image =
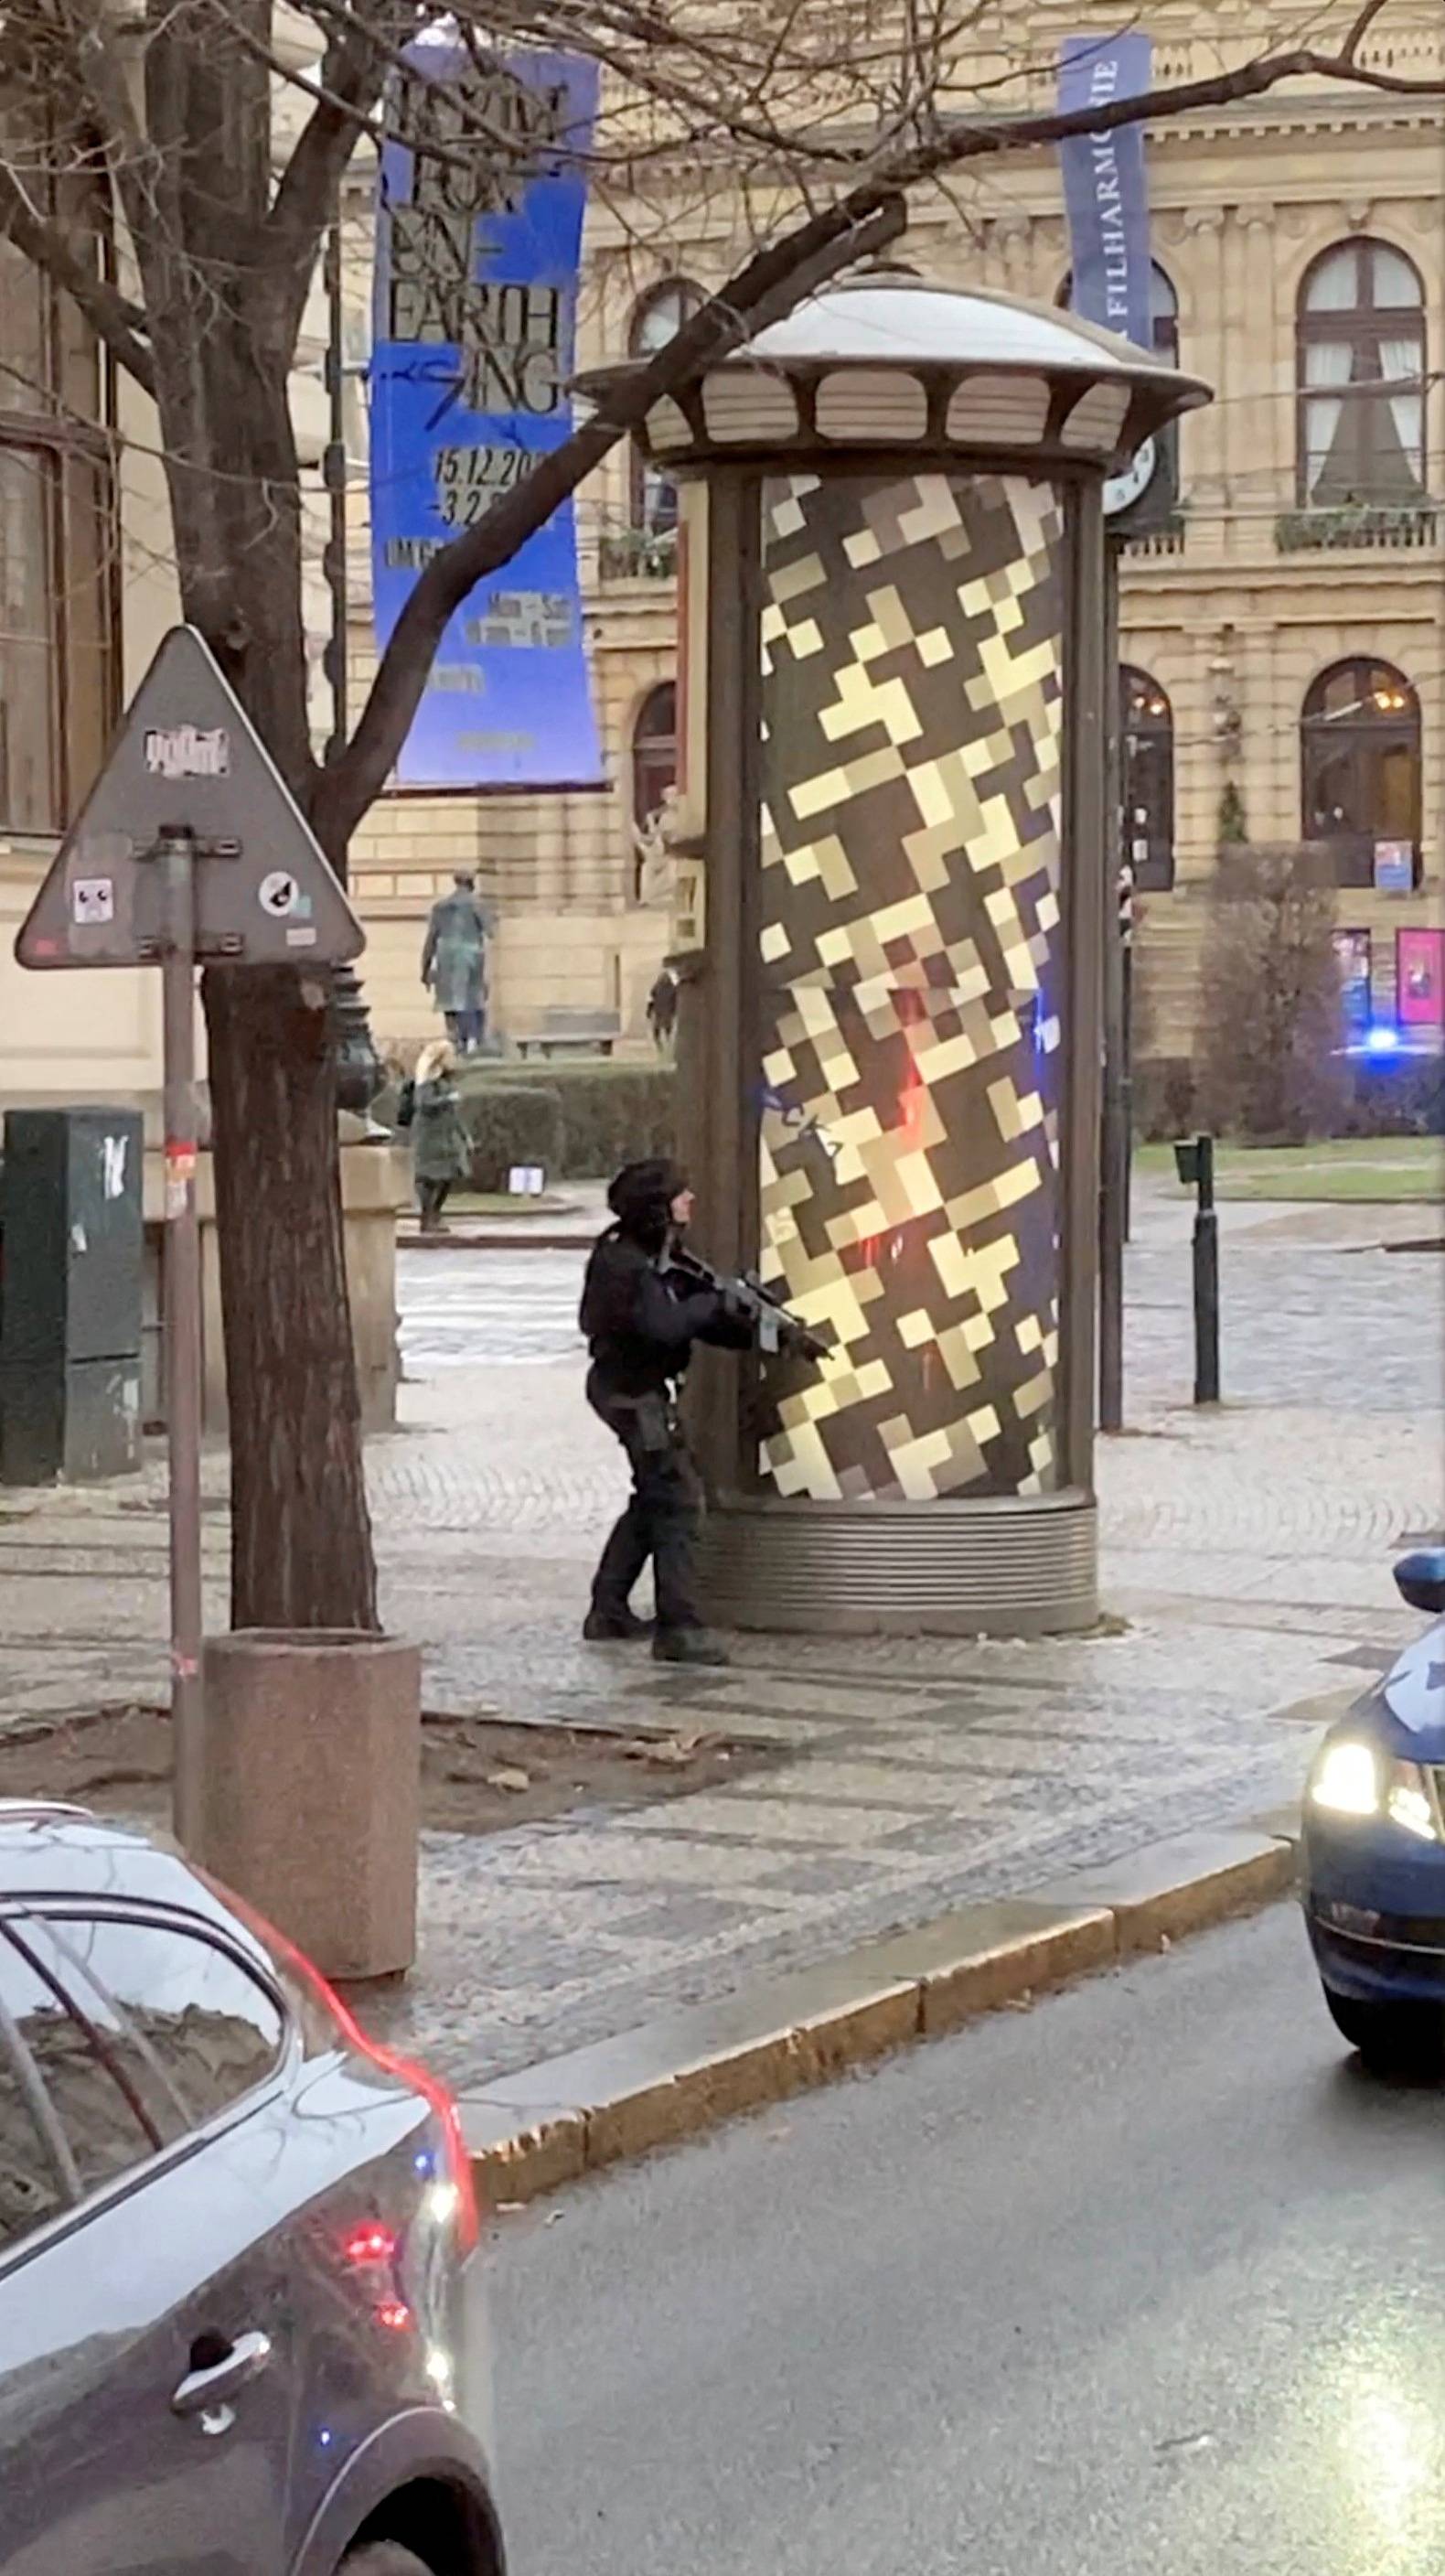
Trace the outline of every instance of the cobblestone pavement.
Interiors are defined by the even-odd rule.
[[[1265,1807],[1298,1789],[1311,1726],[1280,1711],[1364,1682],[1414,1626],[1393,1597],[1389,1561],[1401,1537],[1445,1523],[1439,1426],[1441,1260],[1359,1248],[1394,1211],[1230,1210],[1225,1235],[1228,1406],[1197,1418],[1188,1405],[1188,1209],[1146,1196],[1130,1261],[1130,1436],[1100,1444],[1106,1593],[1126,1632],[1050,1645],[744,1640],[728,1674],[662,1673],[633,1651],[586,1649],[577,1637],[591,1560],[622,1489],[617,1452],[581,1404],[573,1254],[424,1254],[403,1262],[408,1382],[399,1434],[373,1445],[369,1465],[388,1621],[427,1640],[427,1705],[618,1728],[676,1726],[760,1737],[790,1756],[786,1769],[660,1808],[572,1817],[487,1838],[427,1836],[423,1965],[403,1997],[374,2010],[463,2081],[596,2038],[786,1960],[799,1963],[975,1895],[1006,1893],[1193,1823]],[[163,1692],[164,1486],[155,1466],[132,1486],[82,1495],[0,1498],[0,1717]],[[223,1459],[207,1462],[210,1616],[224,1620]]]
[[[1432,1283],[1440,1278],[1439,1256],[1384,1250],[1392,1236],[1416,1240],[1441,1222],[1425,1207],[1273,1210],[1237,1204],[1222,1207],[1222,1372],[1227,1399],[1250,1404],[1343,1405],[1347,1411],[1407,1411],[1445,1390],[1445,1342]],[[403,1251],[398,1262],[402,1349],[409,1376],[423,1381],[442,1369],[564,1357],[581,1349],[575,1318],[586,1251],[579,1249]],[[1178,1198],[1142,1188],[1128,1266],[1128,1390],[1132,1411],[1188,1401],[1193,1373],[1189,1205]]]

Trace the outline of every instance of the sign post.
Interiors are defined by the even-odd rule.
[[[1219,1404],[1221,1394],[1218,1220],[1214,1190],[1214,1138],[1202,1133],[1191,1142],[1175,1144],[1175,1160],[1180,1182],[1197,1190],[1192,1250],[1195,1363],[1194,1402],[1196,1406]]]
[[[1104,1047],[1102,1075],[1099,1225],[1098,1418],[1100,1430],[1115,1434],[1123,1429],[1125,1212],[1130,1141],[1124,1071],[1126,1045],[1124,959],[1119,898],[1119,872],[1122,854],[1121,739],[1119,669],[1119,545],[1105,532],[1105,801]]]
[[[184,824],[162,830],[153,859],[163,876],[163,1080],[164,1168],[163,1305],[167,1412],[174,1822],[182,1847],[194,1849],[197,1789],[202,1751],[201,1649],[203,1630],[200,1463],[202,1416],[202,1290],[196,1189],[198,1110],[195,1082],[195,858],[193,833]]]
[[[349,962],[364,948],[364,934],[309,827],[199,632],[181,626],[164,639],[82,813],[64,841],[15,941],[20,965],[38,970],[158,966],[162,975],[165,1216],[163,1277],[168,1446],[174,1821],[182,1846],[195,1849],[205,1754],[202,1679],[203,1609],[201,1539],[202,1287],[196,1188],[199,1136],[195,1050],[195,969],[286,964],[324,969]]]
[[[1124,1402],[1124,1253],[1128,1237],[1132,1127],[1130,1020],[1133,978],[1124,910],[1127,897],[1132,929],[1132,887],[1124,879],[1130,860],[1122,824],[1123,747],[1120,741],[1119,585],[1124,529],[1142,523],[1161,480],[1163,443],[1149,438],[1104,489],[1106,575],[1108,783],[1104,942],[1105,990],[1098,1285],[1098,1422],[1106,1433],[1122,1430]],[[1069,303],[1083,317],[1153,350],[1152,275],[1144,128],[1135,123],[1067,137],[1059,149],[1072,262]],[[1152,38],[1140,30],[1111,35],[1066,35],[1060,46],[1058,104],[1065,111],[1101,106],[1148,92],[1152,69]]]

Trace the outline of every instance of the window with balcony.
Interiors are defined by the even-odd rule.
[[[1303,837],[1332,847],[1337,884],[1345,887],[1408,884],[1417,880],[1421,823],[1421,720],[1418,696],[1408,680],[1391,665],[1363,657],[1339,663],[1319,675],[1306,694],[1301,723]]]
[[[95,339],[72,305],[8,242],[0,239],[0,832],[47,834],[59,831],[75,812],[97,769],[116,713],[115,530],[109,444],[103,426],[104,373]],[[28,165],[26,185],[44,213],[70,227],[75,244],[99,260],[104,245],[95,206]]]
[[[1306,271],[1297,310],[1297,497],[1301,511],[1320,515],[1317,542],[1378,541],[1393,518],[1407,526],[1421,514],[1426,494],[1425,447],[1426,333],[1422,282],[1411,261],[1390,245],[1362,238],[1326,251]]]
[[[1121,783],[1124,857],[1132,869],[1134,886],[1140,891],[1169,891],[1174,883],[1174,739],[1172,709],[1167,694],[1147,673],[1125,665],[1120,672],[1121,708]]]
[[[601,570],[610,577],[671,578],[675,567],[678,508],[676,484],[632,449],[630,461],[627,527],[603,539]],[[690,280],[675,277],[653,290],[635,307],[629,335],[629,354],[635,358],[649,358],[668,343],[706,300],[704,290]]]

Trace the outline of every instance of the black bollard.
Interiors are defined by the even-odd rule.
[[[1214,1197],[1214,1138],[1201,1134],[1192,1143],[1175,1145],[1176,1165],[1181,1182],[1195,1186],[1197,1201],[1193,1233],[1193,1292],[1195,1359],[1194,1403],[1200,1405],[1220,1402],[1220,1362],[1218,1220]]]

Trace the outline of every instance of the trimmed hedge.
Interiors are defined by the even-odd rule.
[[[606,1178],[630,1158],[676,1153],[673,1067],[585,1059],[522,1067],[513,1062],[471,1063],[461,1073],[463,1117],[474,1145],[471,1187],[490,1192],[505,1189],[507,1173],[516,1164],[542,1163],[550,1180]],[[1445,1059],[1410,1062],[1357,1060],[1351,1067],[1350,1095],[1335,1126],[1338,1135],[1359,1137],[1445,1133]],[[1189,1057],[1150,1056],[1134,1065],[1134,1125],[1141,1140],[1167,1142],[1193,1133],[1197,1122],[1195,1066]],[[373,1113],[386,1125],[394,1118],[395,1094],[389,1087]]]
[[[1332,1134],[1343,1139],[1445,1134],[1445,1058],[1406,1060],[1353,1059],[1349,1067],[1347,1095],[1331,1125]],[[1171,1141],[1192,1134],[1198,1122],[1196,1069],[1190,1058],[1161,1056],[1144,1059],[1133,1068],[1134,1131],[1145,1142]]]
[[[1194,1132],[1197,1079],[1191,1058],[1158,1056],[1136,1061],[1132,1072],[1134,1133],[1145,1142],[1168,1142]]]
[[[560,1101],[551,1086],[497,1081],[483,1084],[465,1083],[462,1088],[461,1113],[470,1148],[469,1187],[483,1194],[505,1193],[511,1168],[520,1165],[541,1165],[550,1181],[560,1174],[563,1157],[563,1131]]]
[[[479,1133],[478,1119],[485,1120],[492,1153],[503,1172],[513,1163],[546,1162],[550,1178],[595,1179],[609,1176],[628,1160],[676,1152],[674,1073],[671,1065],[621,1064],[601,1060],[551,1060],[522,1072],[515,1063],[471,1063],[461,1073],[463,1113],[470,1132]],[[528,1105],[540,1095],[549,1101],[556,1121],[555,1146],[547,1152],[520,1149],[517,1139],[535,1134],[538,1114]]]

